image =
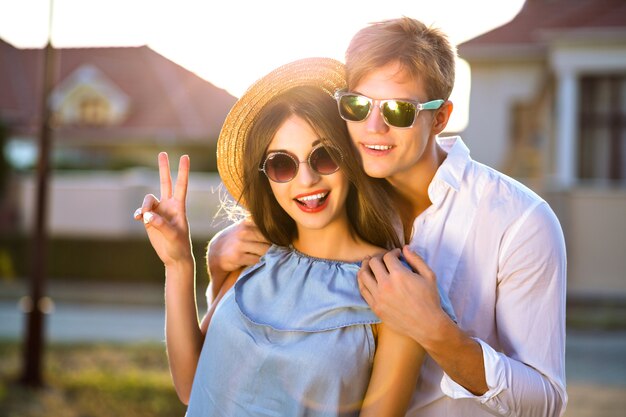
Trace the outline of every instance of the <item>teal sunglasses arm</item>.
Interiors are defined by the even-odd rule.
[[[435,110],[440,108],[445,101],[441,99],[437,99],[439,100],[434,100],[424,103],[419,103],[419,110]]]

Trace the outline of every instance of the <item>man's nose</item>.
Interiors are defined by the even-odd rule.
[[[389,127],[385,122],[380,109],[378,106],[374,105],[369,115],[365,122],[366,124],[367,131],[371,133],[383,133],[387,131]]]

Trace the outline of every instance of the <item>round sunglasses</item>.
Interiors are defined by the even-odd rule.
[[[378,107],[385,122],[389,127],[404,128],[411,128],[413,125],[417,116],[421,110],[438,110],[445,101],[441,99],[435,100],[424,103],[411,100],[392,99],[376,100],[363,95],[352,93],[344,90],[340,90],[335,93],[335,98],[337,102],[340,115],[344,120],[351,122],[361,122],[367,119],[371,112],[374,105]]]
[[[297,175],[301,163],[307,163],[313,171],[321,175],[329,175],[339,170],[339,164],[343,161],[343,156],[339,149],[331,146],[319,144],[312,149],[305,161],[301,161],[292,153],[285,151],[275,151],[268,153],[259,169],[271,180],[278,183],[284,183],[293,180]]]

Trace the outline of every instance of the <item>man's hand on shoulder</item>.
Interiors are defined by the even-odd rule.
[[[257,263],[261,257],[266,253],[270,245],[253,221],[247,218],[237,222],[231,225],[219,232],[212,238],[207,247],[207,266],[210,277],[214,287],[214,291],[218,291],[224,279],[228,273],[253,264]]]
[[[424,344],[442,322],[450,320],[442,309],[435,274],[419,256],[405,247],[402,252],[398,249],[389,252],[382,256],[378,256],[367,259],[363,262],[358,274],[359,287],[364,298],[384,323],[396,331],[413,338],[420,344]],[[415,272],[407,268],[399,258],[402,254]]]

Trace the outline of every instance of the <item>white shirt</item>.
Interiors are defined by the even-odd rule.
[[[566,255],[563,234],[557,218],[546,202],[520,183],[470,158],[468,149],[459,137],[437,139],[448,155],[433,179],[428,190],[432,205],[415,219],[410,247],[422,256],[435,273],[442,288],[450,297],[460,328],[482,345],[488,392],[480,397],[474,396],[447,376],[432,359],[427,357],[407,416],[433,417],[452,416],[558,416],[563,413],[567,400],[564,363],[565,346]]]

